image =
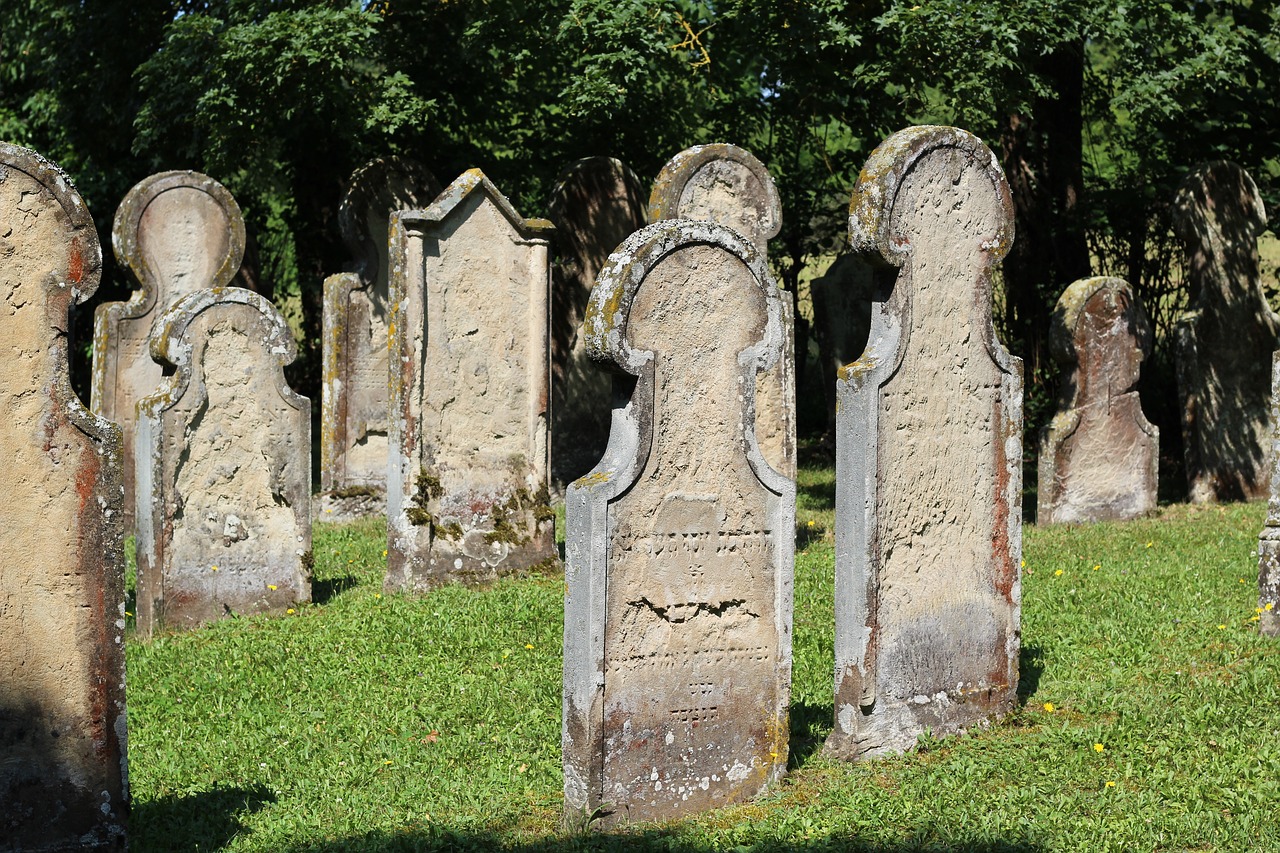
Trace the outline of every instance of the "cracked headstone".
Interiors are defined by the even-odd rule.
[[[87,301],[99,284],[102,258],[94,223],[79,194],[59,168],[28,149],[0,142],[0,324],[5,344],[0,363],[0,409],[6,417],[0,440],[4,468],[0,547],[0,848],[25,851],[124,850],[128,805],[126,759],[124,660],[125,607],[120,429],[84,408],[69,385],[67,331],[70,306]]]
[[[390,214],[398,210],[424,208],[441,192],[436,177],[415,161],[393,155],[371,161],[354,173],[339,209],[339,223],[344,241],[354,258],[350,271],[331,276],[324,281],[320,494],[320,518],[328,522],[384,512],[388,454],[388,327],[390,316],[388,240]]]
[[[552,351],[552,480],[558,484],[567,483],[587,472],[603,454],[608,437],[612,395],[612,375],[588,357],[581,323],[595,278],[612,251],[628,236],[645,225],[646,207],[640,180],[630,168],[615,158],[599,156],[577,161],[563,171],[552,193],[549,216],[556,228],[557,256],[552,269],[551,343]]]
[[[158,389],[138,403],[136,450],[138,496],[137,527],[137,625],[143,637],[164,629],[186,629],[229,616],[281,611],[310,600],[311,524],[311,402],[288,388],[283,369],[296,358],[296,345],[286,321],[267,299],[242,288],[226,287],[187,294],[159,318],[151,355],[168,370]]]
[[[1016,698],[1020,633],[1022,364],[1002,347],[992,326],[992,274],[1013,240],[1012,205],[1007,183],[992,152],[977,137],[956,128],[923,126],[895,133],[872,153],[853,192],[850,217],[851,248],[875,263],[897,268],[896,281],[875,301],[868,346],[861,357],[841,370],[837,419],[835,725],[826,749],[838,758],[855,759],[909,749],[926,729],[940,737],[1008,712]]]
[[[755,246],[724,226],[706,221],[674,220],[654,224],[628,237],[601,273],[586,314],[586,336],[594,358],[613,364],[620,373],[608,450],[593,471],[569,486],[566,498],[566,577],[563,735],[566,823],[606,811],[604,822],[667,819],[752,798],[784,774],[788,753],[795,484],[766,463],[753,433],[756,373],[771,366],[782,352],[782,297]]]
[[[484,582],[515,572],[558,567],[549,494],[549,241],[554,229],[547,220],[523,219],[479,169],[462,174],[425,210],[403,211],[392,217],[391,421],[388,478],[388,590],[423,591],[447,581]]]
[[[648,209],[651,221],[680,218],[716,222],[727,226],[754,243],[762,257],[767,257],[767,242],[779,233],[782,220],[781,204],[776,186],[767,169],[756,157],[738,146],[722,143],[695,146],[676,155],[664,166],[654,184]],[[766,460],[778,471],[793,480],[796,473],[796,388],[794,342],[794,307],[789,293],[782,293],[783,350],[780,357],[757,383],[756,437]]]
[[[227,285],[238,272],[245,251],[245,228],[238,204],[221,184],[205,175],[190,171],[170,171],[150,176],[131,188],[115,214],[112,237],[117,262],[139,285],[128,301],[103,303],[95,310],[91,398],[92,411],[122,426],[124,438],[125,524],[132,525],[135,510],[134,457],[136,402],[159,386],[162,375],[161,367],[150,359],[148,348],[154,322],[179,298],[191,292]]]
[[[827,414],[827,425],[823,443],[834,443],[837,405],[835,392],[839,369],[857,359],[866,346],[870,328],[872,298],[875,292],[874,270],[865,260],[853,254],[845,253],[837,257],[825,273],[809,283],[813,309],[813,328],[818,345]]]
[[[1267,494],[1269,476],[1265,450],[1268,430],[1268,402],[1271,392],[1269,366],[1280,335],[1280,319],[1269,307],[1261,286],[1257,240],[1267,221],[1264,205],[1252,178],[1237,164],[1220,161],[1199,166],[1182,182],[1174,203],[1174,228],[1189,252],[1189,284],[1194,304],[1176,324],[1176,367],[1190,499],[1194,502],[1250,500]]]
[[[1063,371],[1059,409],[1040,434],[1037,522],[1087,522],[1135,518],[1156,509],[1159,430],[1144,417],[1137,387],[1142,360],[1151,352],[1152,332],[1146,313],[1127,282],[1119,278],[1095,277],[1078,280],[1064,291],[1052,316],[1051,348]]]

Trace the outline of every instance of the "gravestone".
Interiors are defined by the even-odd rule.
[[[713,221],[728,226],[753,242],[762,256],[767,258],[767,243],[781,228],[781,205],[774,181],[762,163],[747,151],[730,144],[718,143],[696,146],[679,153],[664,166],[654,184],[649,205],[650,221],[680,218]],[[784,335],[782,355],[757,384],[756,436],[765,459],[778,471],[793,480],[796,472],[796,391],[794,341],[794,306],[788,293],[782,300]]]
[[[119,428],[85,409],[69,386],[66,328],[70,306],[88,300],[100,281],[101,251],[91,216],[68,178],[54,165],[28,149],[0,142],[0,289],[4,355],[0,359],[0,408],[6,420],[0,435],[4,499],[0,512],[0,707],[0,848],[25,851],[124,850],[128,805],[126,757],[123,527],[121,513],[121,437]]]
[[[1117,278],[1095,277],[1076,281],[1061,295],[1052,318],[1050,342],[1054,356],[1064,369],[1058,413],[1041,431],[1037,518],[1040,523],[1101,521],[1135,518],[1156,509],[1159,432],[1143,415],[1137,387],[1142,360],[1151,352],[1152,331],[1145,311],[1126,281]]]
[[[824,442],[834,442],[837,406],[835,391],[839,369],[857,359],[866,346],[870,329],[872,299],[875,294],[875,279],[872,266],[858,256],[846,253],[838,256],[825,273],[811,281],[810,288],[813,310],[815,336],[817,340],[827,412],[827,426]]]
[[[839,758],[854,759],[908,749],[927,728],[936,736],[958,731],[1010,710],[1016,700],[1020,627],[1022,364],[997,341],[991,319],[992,274],[1013,240],[1012,205],[1007,183],[992,152],[977,137],[956,128],[924,126],[895,133],[872,153],[854,190],[850,213],[851,248],[871,261],[899,268],[890,292],[874,306],[868,347],[859,359],[842,369],[837,394],[835,725],[826,749]]]
[[[1258,554],[1259,564],[1259,625],[1261,633],[1266,636],[1280,636],[1280,473],[1276,473],[1280,465],[1280,351],[1272,357],[1272,392],[1270,400],[1270,438],[1268,452],[1268,460],[1271,467],[1268,510],[1264,527],[1259,536]]]
[[[756,374],[782,355],[782,300],[760,253],[742,236],[714,222],[674,220],[654,224],[628,237],[601,273],[586,314],[586,335],[593,357],[607,359],[632,378],[631,393],[617,396],[608,451],[592,472],[570,485],[566,498],[566,577],[563,741],[566,821],[572,824],[601,808],[610,813],[603,820],[663,820],[751,798],[783,775],[788,759],[795,484],[766,464],[753,433]]]
[[[1269,364],[1280,334],[1280,319],[1271,311],[1261,288],[1257,239],[1267,220],[1263,202],[1251,177],[1235,163],[1219,161],[1201,166],[1189,175],[1180,187],[1174,205],[1174,228],[1189,251],[1189,282],[1194,304],[1176,324],[1176,365],[1190,497],[1193,502],[1248,500],[1266,495],[1269,477],[1265,453],[1270,387]]]
[[[192,171],[171,171],[149,176],[131,189],[117,210],[113,227],[113,244],[118,265],[128,270],[138,286],[128,301],[103,303],[95,310],[93,359],[91,381],[91,408],[98,414],[122,426],[124,440],[125,524],[133,524],[135,505],[134,464],[133,455],[137,401],[157,388],[163,374],[160,366],[151,360],[148,348],[154,322],[173,302],[189,292],[227,285],[239,270],[245,247],[245,231],[240,208],[225,188],[213,179]]]
[[[552,478],[556,484],[567,483],[587,472],[602,455],[608,438],[612,375],[589,358],[581,325],[592,287],[608,256],[628,236],[645,225],[646,205],[639,178],[622,162],[612,157],[590,157],[573,163],[561,173],[551,197],[549,216],[556,229],[557,257],[552,268],[551,335],[552,361],[552,418],[551,440]]]
[[[412,159],[390,156],[371,161],[354,173],[339,209],[339,223],[343,238],[354,259],[351,271],[328,277],[324,283],[320,495],[320,517],[328,522],[384,512],[388,453],[388,324],[390,316],[388,262],[389,216],[396,210],[420,208],[429,204],[441,190],[433,175]]]
[[[139,401],[136,445],[138,501],[137,534],[137,626],[143,637],[163,629],[185,629],[229,616],[281,611],[310,599],[311,521],[310,509],[311,441],[310,401],[289,389],[282,369],[296,358],[296,346],[286,321],[265,298],[242,288],[227,287],[188,293],[159,318],[150,353],[169,373],[155,392]]]
[[[553,512],[549,504],[549,241],[555,229],[547,220],[524,220],[479,169],[465,172],[424,211],[403,211],[392,216],[391,422],[388,479],[388,567],[385,585],[388,590],[422,591],[447,581],[484,582],[515,572],[558,567]]]

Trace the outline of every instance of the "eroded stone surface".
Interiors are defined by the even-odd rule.
[[[311,523],[310,506],[310,402],[289,389],[282,369],[296,357],[296,347],[286,321],[268,301],[249,290],[227,287],[187,294],[158,319],[151,355],[172,370],[155,393],[139,401],[136,446],[138,499],[137,538],[137,627],[144,637],[158,630],[188,628],[232,615],[282,611],[310,598]]]
[[[328,277],[324,283],[320,517],[325,520],[343,520],[384,511],[388,453],[388,333],[390,305],[388,250],[389,218],[393,211],[426,207],[440,192],[439,182],[423,166],[406,158],[390,156],[371,161],[353,174],[338,213],[343,238],[354,259],[350,271]]]
[[[1258,556],[1259,560],[1259,627],[1262,634],[1269,636],[1280,636],[1280,475],[1275,471],[1280,465],[1280,351],[1272,358],[1272,394],[1270,400],[1270,436],[1268,452],[1268,461],[1271,468],[1269,491],[1268,511],[1264,527],[1259,536]]]
[[[0,408],[6,421],[0,435],[4,500],[0,507],[0,694],[0,848],[26,851],[123,850],[128,796],[125,758],[124,575],[120,430],[86,410],[69,387],[66,327],[69,307],[85,301],[98,286],[102,256],[93,222],[79,195],[59,169],[30,150],[0,142],[0,328],[5,347],[0,362]]]
[[[1177,372],[1186,463],[1191,501],[1200,502],[1254,499],[1266,495],[1269,476],[1265,453],[1270,389],[1269,364],[1280,334],[1280,319],[1270,310],[1260,283],[1257,239],[1267,223],[1265,208],[1252,178],[1237,164],[1220,161],[1198,167],[1184,181],[1174,202],[1174,229],[1188,247],[1190,288],[1196,302],[1176,325]]]
[[[549,239],[554,229],[546,220],[524,220],[479,169],[458,177],[426,211],[402,211],[392,218],[391,434],[388,491],[388,590],[421,591],[447,581],[483,582],[504,574],[557,565],[553,513],[549,505]]]
[[[611,157],[592,157],[577,161],[563,171],[552,193],[549,217],[556,227],[557,255],[552,271],[551,341],[552,355],[553,422],[551,431],[552,481],[562,485],[586,473],[602,455],[607,444],[612,403],[612,375],[588,357],[582,323],[588,299],[598,273],[613,250],[629,235],[645,225],[645,200],[639,178],[623,162]]]
[[[728,143],[695,146],[676,155],[663,167],[653,187],[649,207],[650,221],[679,218],[717,222],[733,229],[754,243],[762,257],[767,257],[767,243],[781,228],[781,206],[776,186],[764,165],[747,151]],[[757,440],[766,460],[779,472],[794,480],[796,469],[794,307],[786,293],[782,303],[784,330],[782,355],[757,384],[756,419]]]
[[[1154,510],[1157,501],[1158,429],[1144,417],[1137,388],[1141,364],[1152,348],[1152,332],[1145,312],[1127,282],[1117,278],[1095,277],[1075,281],[1060,297],[1052,319],[1051,342],[1055,357],[1064,368],[1058,412],[1041,432],[1037,519],[1040,523],[1101,521],[1133,518]]]
[[[128,301],[99,304],[94,317],[94,340],[90,407],[98,414],[121,425],[124,437],[125,523],[132,524],[135,507],[134,465],[133,454],[137,401],[155,390],[162,378],[161,367],[151,360],[148,348],[154,322],[173,302],[189,292],[228,285],[239,269],[244,255],[245,235],[242,215],[236,202],[221,184],[205,175],[190,171],[171,171],[149,176],[131,189],[116,212],[112,236],[117,263],[128,271],[139,286]]]
[[[875,303],[868,346],[860,359],[842,369],[838,388],[836,546],[836,725],[826,749],[848,760],[907,749],[927,727],[936,735],[954,732],[1009,710],[1016,699],[1020,620],[1022,366],[996,340],[991,318],[991,274],[1012,241],[1012,209],[1007,184],[991,151],[968,132],[946,127],[913,127],[891,136],[872,154],[855,188],[850,213],[851,247],[871,260],[900,268],[888,299]]]
[[[664,819],[748,799],[781,776],[787,764],[795,485],[764,462],[753,432],[756,371],[769,368],[782,353],[782,301],[760,254],[740,236],[717,223],[675,220],[650,226],[625,240],[602,272],[587,311],[586,334],[592,353],[636,377],[630,399],[616,402],[608,451],[593,471],[569,486],[566,499],[566,586],[563,738],[566,816],[570,821],[604,807],[609,821]]]
[[[845,253],[837,258],[823,276],[814,279],[810,284],[814,321],[814,332],[818,344],[827,411],[826,441],[834,442],[836,418],[836,385],[840,368],[858,358],[866,347],[871,323],[871,304],[876,293],[873,267],[857,255]]]

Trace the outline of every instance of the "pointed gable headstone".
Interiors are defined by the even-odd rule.
[[[1064,370],[1060,408],[1041,433],[1037,519],[1039,523],[1076,522],[1128,519],[1150,512],[1157,505],[1158,429],[1144,418],[1137,388],[1141,363],[1151,350],[1152,332],[1145,311],[1126,281],[1117,278],[1095,277],[1076,281],[1061,295],[1052,319],[1051,338],[1052,351]]]
[[[604,809],[612,820],[661,820],[744,800],[757,794],[785,772],[788,746],[795,485],[765,462],[753,433],[756,371],[772,366],[782,351],[782,301],[761,254],[738,234],[716,223],[676,220],[653,224],[625,240],[601,274],[587,311],[586,334],[592,353],[635,379],[629,399],[617,401],[607,453],[592,472],[570,485],[566,498],[566,575],[563,749],[567,821]]]
[[[136,402],[156,388],[162,376],[161,366],[152,361],[147,347],[155,320],[177,299],[190,292],[227,285],[238,272],[245,251],[245,228],[238,204],[221,184],[205,175],[190,171],[172,171],[152,175],[132,187],[117,210],[113,227],[113,244],[118,265],[128,270],[138,286],[128,301],[99,304],[94,317],[94,341],[90,407],[98,414],[121,425],[124,436],[125,511],[127,524],[133,523],[135,504],[133,445]]]
[[[158,630],[188,628],[233,615],[283,611],[296,603],[309,601],[311,445],[310,401],[289,389],[282,369],[296,358],[296,346],[286,321],[265,298],[242,288],[230,287],[188,293],[160,317],[150,352],[171,371],[154,393],[139,402],[136,446],[138,499],[137,538],[137,625],[144,637]]]
[[[67,319],[70,307],[91,297],[99,282],[102,256],[92,218],[64,173],[31,150],[0,142],[0,328],[5,343],[0,363],[0,409],[4,414],[0,453],[3,459],[0,552],[0,848],[26,851],[123,850],[128,803],[125,755],[124,574],[120,430],[83,408],[68,381]]]
[[[873,261],[899,268],[890,293],[874,305],[869,344],[861,357],[841,371],[837,420],[835,724],[827,751],[848,759],[908,749],[925,729],[942,736],[1011,709],[1017,690],[1020,621],[1022,365],[996,339],[991,316],[992,273],[1013,241],[1012,206],[1007,183],[993,154],[979,139],[957,128],[912,127],[890,137],[872,153],[855,188],[850,211],[851,248]]]
[[[388,590],[420,591],[450,580],[477,582],[555,562],[554,515],[549,505],[549,239],[554,229],[547,220],[524,220],[479,169],[463,173],[426,211],[402,211],[392,218],[391,422],[388,485]]]
[[[649,212],[651,221],[680,218],[718,222],[736,231],[754,243],[762,257],[767,257],[767,241],[779,233],[782,219],[781,205],[776,186],[767,169],[756,157],[738,146],[722,143],[695,146],[676,155],[662,169],[654,185],[650,199]],[[796,403],[794,337],[794,307],[786,293],[782,302],[784,332],[783,353],[757,384],[756,433],[764,457],[777,471],[794,480],[796,469]]]
[[[388,331],[390,307],[388,248],[389,218],[393,211],[426,207],[440,192],[439,182],[423,166],[407,158],[389,156],[371,161],[354,173],[339,209],[339,223],[344,241],[355,259],[351,271],[331,276],[324,281],[321,437],[321,519],[329,521],[384,511],[388,449]]]
[[[603,454],[609,431],[609,416],[612,406],[612,375],[588,357],[582,323],[586,306],[597,275],[612,251],[628,236],[645,225],[646,204],[639,178],[623,162],[611,157],[589,157],[573,163],[561,173],[551,197],[548,216],[556,228],[557,256],[552,269],[551,343],[552,347],[552,423],[551,436],[552,478],[557,483],[569,482],[587,472]]]
[[[1280,335],[1280,319],[1269,307],[1260,283],[1257,238],[1268,222],[1264,206],[1253,179],[1237,164],[1220,161],[1199,166],[1183,181],[1174,203],[1174,229],[1188,247],[1190,288],[1194,306],[1176,323],[1176,364],[1190,497],[1193,502],[1244,500],[1265,496],[1269,478],[1265,451],[1268,428],[1268,402],[1271,391],[1269,365]]]

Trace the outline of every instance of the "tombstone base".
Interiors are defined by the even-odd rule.
[[[384,582],[385,592],[423,593],[450,583],[478,586],[489,585],[503,578],[524,576],[534,573],[559,573],[564,570],[554,540],[554,521],[541,523],[539,532],[523,543],[485,542],[486,535],[492,537],[492,531],[471,530],[457,542],[438,536],[432,540],[430,532],[424,529],[419,535],[422,543],[407,550],[394,547],[389,549],[387,573]]]
[[[384,490],[368,487],[356,487],[323,493],[318,496],[317,509],[315,520],[330,523],[345,523],[371,517],[386,515],[386,496]]]
[[[862,760],[910,751],[926,731],[934,737],[962,734],[973,728],[985,728],[1013,709],[1016,691],[998,686],[953,693],[940,692],[931,696],[917,696],[909,700],[895,699],[876,703],[869,712],[852,705],[837,703],[837,725],[824,744],[823,752],[830,757],[846,761]]]

